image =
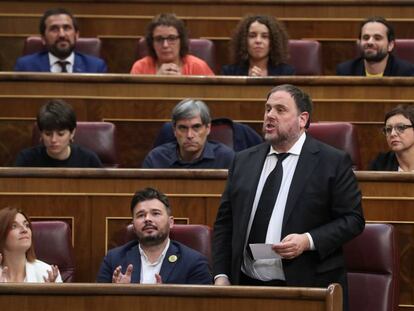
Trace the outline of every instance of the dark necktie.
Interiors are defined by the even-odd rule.
[[[249,236],[247,246],[247,250],[250,255],[253,259],[249,245],[249,244],[264,243],[266,239],[266,236],[269,223],[278,194],[281,185],[283,174],[283,168],[282,163],[285,158],[290,154],[288,153],[281,153],[279,154],[275,154],[278,158],[276,166],[268,176],[265,183],[261,194],[252,225]]]
[[[57,61],[57,64],[59,64],[61,68],[61,72],[64,73],[68,73],[67,69],[67,65],[70,63],[67,61]]]

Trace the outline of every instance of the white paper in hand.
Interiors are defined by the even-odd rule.
[[[271,249],[272,245],[273,244],[267,244],[261,243],[259,244],[249,244],[250,247],[252,252],[253,257],[255,260],[264,259],[279,259],[282,257]]]

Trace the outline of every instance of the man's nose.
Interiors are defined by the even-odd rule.
[[[187,132],[187,137],[189,138],[193,138],[195,134],[195,131],[191,128],[189,128]]]
[[[63,27],[62,27],[60,28],[59,29],[59,36],[61,37],[65,36],[66,33]]]

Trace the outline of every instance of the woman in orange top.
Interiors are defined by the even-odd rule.
[[[146,74],[169,75],[215,75],[209,67],[204,61],[192,55],[188,55],[189,45],[188,35],[183,22],[177,18],[174,14],[160,14],[154,18],[148,26],[146,37],[146,43],[149,51],[149,55],[135,62],[131,70],[131,74]]]

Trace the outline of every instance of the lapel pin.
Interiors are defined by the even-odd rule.
[[[177,261],[178,257],[175,255],[170,255],[168,259],[170,263],[173,263]]]

